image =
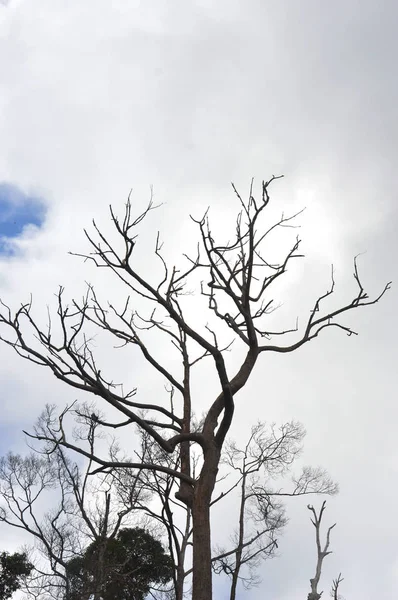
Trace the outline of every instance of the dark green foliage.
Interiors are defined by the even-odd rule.
[[[171,559],[165,552],[161,544],[146,531],[140,528],[127,528],[120,530],[116,537],[112,539],[97,540],[88,547],[82,557],[77,557],[68,562],[67,573],[70,589],[70,594],[68,600],[87,600],[91,595],[106,600],[143,600],[148,593],[151,585],[160,585],[165,584],[172,578],[173,568]]]
[[[2,552],[0,555],[0,600],[6,600],[11,598],[12,594],[21,587],[22,579],[30,574],[34,566],[28,561],[25,553],[18,553],[10,554],[6,552]]]

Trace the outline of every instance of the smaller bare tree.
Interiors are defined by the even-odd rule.
[[[308,509],[312,512],[313,516],[311,521],[315,528],[316,536],[317,558],[315,575],[311,580],[310,578],[311,591],[308,595],[307,600],[319,600],[321,597],[323,592],[318,590],[324,558],[333,552],[329,550],[330,544],[330,535],[332,530],[336,525],[336,523],[330,526],[327,531],[325,544],[322,549],[320,533],[322,518],[326,505],[326,501],[324,501],[318,514],[312,505],[308,505]],[[334,600],[339,600],[338,588],[343,579],[340,572],[338,577],[333,581],[331,595]]]
[[[342,600],[342,596],[338,593],[340,583],[344,580],[341,576],[341,572],[336,579],[332,581],[331,597],[335,600]]]
[[[90,459],[83,470],[67,456],[67,451],[59,445],[47,453],[45,448],[40,452],[34,451],[25,457],[10,453],[0,459],[0,521],[28,532],[36,541],[30,553],[35,568],[26,588],[30,597],[42,598],[63,598],[67,600],[69,596],[68,561],[83,553],[86,546],[94,541],[100,544],[115,537],[121,526],[131,523],[131,515],[137,500],[149,499],[149,492],[142,487],[138,471],[134,479],[131,471],[129,497],[121,497],[109,473],[94,475]],[[90,425],[84,434],[84,428],[76,428],[75,435],[85,438],[94,450],[96,422],[90,418]],[[39,428],[50,421],[55,424],[53,409],[48,406],[37,423]],[[100,589],[103,570],[101,566],[101,552],[99,552],[97,580]],[[87,417],[84,407],[79,412],[82,421]]]
[[[331,479],[325,470],[320,468],[304,467],[298,475],[292,475],[291,486],[287,487],[285,479],[302,450],[305,431],[300,423],[291,420],[278,428],[273,424],[269,426],[260,421],[252,428],[250,437],[245,447],[241,449],[233,442],[228,442],[222,463],[229,469],[230,475],[237,477],[230,487],[217,496],[213,505],[237,488],[239,493],[237,528],[232,537],[233,548],[229,550],[219,548],[213,559],[213,568],[216,573],[225,573],[231,577],[230,600],[236,600],[238,583],[240,580],[246,589],[258,584],[260,580],[256,573],[261,561],[275,557],[278,536],[287,523],[286,513],[282,498],[314,494],[325,494],[332,495],[338,492],[338,487]]]

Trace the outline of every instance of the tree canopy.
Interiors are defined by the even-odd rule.
[[[30,574],[34,566],[29,562],[25,553],[18,553],[10,554],[7,552],[2,552],[0,555],[0,600],[6,600],[12,597],[13,593],[17,591],[21,587],[22,579]]]
[[[70,596],[67,600],[82,600],[91,597],[100,597],[104,600],[143,600],[149,592],[151,587],[166,584],[172,577],[173,564],[170,558],[165,552],[160,542],[144,529],[140,528],[126,528],[120,530],[115,538],[109,539],[97,540],[90,544],[81,557],[76,557],[68,562],[66,572],[70,582]]]
[[[124,297],[104,301],[91,283],[82,299],[68,301],[61,286],[56,297],[56,319],[49,314],[46,326],[36,320],[31,299],[14,310],[2,301],[0,309],[0,341],[12,347],[18,355],[39,366],[46,367],[60,381],[94,399],[94,406],[81,410],[72,403],[59,412],[47,408],[30,437],[49,455],[60,446],[97,464],[94,473],[110,474],[124,469],[131,474],[145,472],[148,477],[171,476],[172,483],[164,497],[183,504],[192,523],[192,600],[212,600],[212,556],[211,509],[227,436],[234,419],[235,402],[261,361],[271,354],[286,354],[294,352],[332,329],[353,336],[357,332],[347,323],[346,316],[359,308],[376,304],[391,286],[388,282],[378,293],[370,295],[362,283],[356,257],[353,268],[354,290],[345,301],[335,297],[336,285],[333,268],[329,288],[317,292],[306,310],[298,301],[296,325],[269,322],[278,305],[275,300],[279,282],[296,259],[302,258],[299,237],[276,245],[274,237],[285,229],[295,229],[298,213],[274,219],[269,210],[271,185],[281,177],[273,176],[262,184],[256,198],[252,180],[246,201],[232,186],[240,208],[232,228],[214,232],[207,212],[193,221],[197,228],[197,249],[186,248],[181,265],[169,261],[159,233],[155,236],[153,253],[140,265],[138,232],[142,223],[155,208],[152,198],[144,211],[135,218],[130,196],[121,217],[110,207],[113,234],[100,228],[94,220],[92,231],[85,230],[91,250],[76,255],[107,271],[125,288]],[[116,383],[109,364],[101,357],[92,341],[94,333],[112,339],[119,352],[127,346],[138,354],[161,380],[164,395],[154,394],[154,400],[127,383]],[[95,443],[101,436],[117,430],[121,435],[139,432],[154,448],[153,459],[125,452],[114,440],[109,447]],[[178,600],[182,600],[185,572],[182,559],[177,567]],[[201,368],[204,363],[216,382],[213,390],[206,389]],[[264,382],[266,400],[262,401],[262,412],[272,400],[273,391],[266,376]],[[255,419],[259,407],[249,403],[247,410]],[[239,347],[231,360],[227,352],[233,345]],[[242,557],[238,548],[235,564],[239,570]],[[207,405],[198,423],[197,411],[203,409],[203,401]],[[94,575],[86,565],[86,576],[94,580]],[[158,460],[163,453],[169,460]],[[174,524],[167,532],[173,536]]]

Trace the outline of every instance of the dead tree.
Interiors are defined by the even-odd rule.
[[[69,600],[69,580],[66,567],[71,559],[81,555],[88,544],[94,541],[102,548],[106,541],[115,537],[121,526],[130,523],[129,518],[138,500],[149,501],[149,491],[144,488],[136,472],[134,481],[130,478],[129,496],[121,498],[109,475],[91,475],[92,462],[88,461],[85,470],[80,469],[67,455],[66,449],[59,445],[50,453],[32,452],[25,457],[10,453],[0,459],[0,521],[13,527],[25,530],[32,536],[35,542],[31,555],[35,568],[27,584],[26,590],[32,598],[61,598]],[[100,590],[103,570],[99,561],[96,581]],[[93,445],[95,425],[89,428],[89,436]],[[54,413],[50,410],[46,410],[46,420]],[[43,510],[46,505],[51,505],[50,509]]]
[[[58,476],[61,472],[59,464],[33,453],[25,458],[11,453],[0,459],[0,521],[24,530],[34,537],[39,555],[39,559],[35,556],[31,559],[35,566],[29,585],[35,597],[38,586],[43,594],[52,593],[54,588],[63,589],[67,596],[67,580],[65,574],[66,562],[77,549],[78,542],[74,530],[69,524],[75,508],[68,493],[69,487],[63,472],[60,481]],[[44,497],[51,493],[57,484],[59,495],[51,510],[44,514],[41,509]]]
[[[178,488],[178,480],[169,472],[164,472],[156,470],[143,470],[140,483],[151,496],[151,502],[144,496],[135,500],[134,512],[142,515],[141,520],[150,531],[164,540],[175,567],[173,578],[174,600],[184,600],[184,587],[189,571],[186,566],[187,551],[192,544],[192,520],[191,509],[185,504],[175,498],[175,493]],[[147,433],[139,430],[137,434],[141,441],[140,448],[136,453],[137,458],[140,462],[155,464],[165,467],[171,471],[179,468],[179,454],[171,455],[160,448]],[[129,468],[120,468],[112,470],[112,477],[119,494],[128,502],[131,488],[131,480],[134,476]]]
[[[221,500],[233,490],[239,489],[238,527],[232,539],[233,545],[231,550],[221,549],[213,558],[213,569],[218,573],[225,573],[231,577],[230,600],[235,600],[239,579],[247,589],[260,582],[255,572],[261,561],[274,557],[278,546],[278,536],[286,525],[285,507],[280,499],[285,498],[313,494],[336,494],[339,488],[322,468],[304,467],[298,475],[293,475],[290,486],[286,487],[286,477],[301,452],[305,431],[300,423],[292,421],[277,428],[273,425],[268,426],[260,422],[252,428],[251,434],[245,447],[241,450],[234,442],[227,442],[223,460],[229,471],[228,481],[234,474],[238,476],[231,486],[213,500],[212,505]]]
[[[342,581],[345,579],[341,577],[341,572],[336,579],[332,581],[331,597],[335,600],[339,600],[342,598],[339,594],[339,586]]]
[[[212,231],[207,214],[195,222],[199,230],[198,251],[196,257],[187,257],[188,266],[182,270],[166,263],[158,234],[154,252],[163,271],[157,276],[154,269],[141,271],[136,259],[137,229],[154,207],[153,203],[137,218],[132,217],[132,206],[129,198],[122,220],[111,210],[111,216],[119,241],[112,240],[94,223],[94,234],[86,233],[92,252],[83,256],[99,267],[106,267],[126,285],[126,297],[119,307],[112,303],[102,304],[93,287],[89,286],[85,299],[66,305],[62,287],[58,294],[58,331],[51,318],[47,327],[42,327],[35,321],[31,300],[14,312],[4,304],[0,316],[0,338],[23,357],[50,370],[55,377],[72,387],[100,399],[121,416],[119,421],[104,420],[99,424],[104,428],[140,426],[165,452],[179,454],[179,469],[132,460],[115,461],[78,443],[68,435],[65,412],[61,415],[56,435],[44,429],[33,434],[40,440],[71,449],[95,461],[99,470],[117,467],[146,469],[171,474],[179,480],[178,499],[192,509],[193,541],[193,600],[212,600],[210,507],[223,445],[233,419],[235,398],[247,382],[260,356],[272,352],[289,354],[316,338],[327,329],[336,328],[351,336],[355,331],[339,319],[346,313],[378,302],[390,285],[371,299],[365,291],[354,259],[354,278],[358,291],[346,304],[324,309],[326,299],[330,302],[335,286],[333,275],[330,288],[316,299],[303,326],[275,331],[266,323],[274,307],[270,292],[275,282],[286,273],[288,264],[299,256],[300,239],[296,239],[278,263],[264,255],[264,243],[280,228],[293,226],[296,215],[282,217],[274,224],[261,223],[269,205],[271,186],[278,176],[262,183],[260,197],[256,199],[251,185],[247,202],[234,190],[241,207],[233,234],[227,234],[227,241],[218,241]],[[95,355],[90,336],[94,328],[107,332],[122,344],[135,346],[152,368],[166,380],[175,397],[155,402],[139,402],[134,388],[127,392],[115,385],[111,374],[107,375]],[[195,398],[201,391],[192,389],[192,374],[201,359],[209,359],[217,377],[219,388],[209,403],[200,430],[192,429],[192,414]],[[245,356],[235,372],[230,374],[227,369],[224,350],[231,345],[221,343],[222,327],[245,348]],[[201,323],[202,311],[195,311],[196,319],[188,316],[189,293],[198,276],[203,282],[199,289],[202,299],[207,300],[208,317]],[[176,372],[176,362],[168,363],[159,358],[159,339],[150,347],[150,331],[163,335],[179,357],[180,370]],[[191,461],[191,443],[202,452],[200,468],[193,477]],[[141,416],[140,410],[146,410],[146,416]],[[218,320],[220,327],[210,324]]]
[[[326,504],[326,501],[324,501],[318,514],[312,505],[308,505],[308,509],[312,512],[313,516],[311,520],[315,528],[316,536],[317,559],[315,575],[311,580],[310,578],[311,591],[308,595],[307,600],[320,600],[323,592],[319,592],[318,589],[322,569],[323,561],[327,555],[332,554],[329,549],[330,543],[330,534],[336,523],[329,527],[327,531],[325,545],[322,547],[320,536],[320,531],[322,519]],[[335,597],[337,597],[338,586],[341,580],[339,574],[339,578],[333,584],[333,588],[335,592]]]
[[[256,570],[262,560],[270,559],[275,555],[278,535],[286,524],[285,510],[281,498],[313,494],[335,494],[338,488],[323,469],[306,467],[291,478],[291,484],[286,486],[287,480],[295,460],[300,454],[305,433],[304,428],[298,423],[293,421],[278,427],[259,422],[252,430],[246,445],[241,451],[234,442],[227,442],[223,451],[220,477],[215,487],[215,496],[211,504],[212,511],[220,506],[230,494],[238,493],[238,511],[236,519],[231,515],[231,523],[237,523],[237,529],[231,538],[229,547],[215,547],[212,556],[213,571],[217,574],[227,574],[231,581],[230,599],[235,599],[239,580],[247,590],[258,581]],[[192,544],[191,511],[173,496],[177,482],[170,474],[153,471],[142,472],[146,487],[153,494],[151,503],[138,501],[134,508],[148,517],[148,527],[158,534],[162,533],[175,565],[174,587],[176,600],[183,600],[185,582],[192,573],[192,567],[187,559],[187,550]],[[146,433],[141,434],[141,446],[137,456],[141,462],[151,462],[171,468],[177,468],[170,455],[161,450]],[[121,495],[129,494],[131,476],[129,469],[114,469],[113,474]]]

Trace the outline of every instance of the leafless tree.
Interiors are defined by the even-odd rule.
[[[285,511],[281,498],[299,496],[310,494],[335,494],[338,490],[337,486],[322,468],[304,467],[298,475],[292,477],[292,483],[288,488],[283,487],[286,483],[285,479],[295,460],[301,452],[305,431],[300,423],[292,421],[277,428],[273,425],[267,427],[265,423],[259,422],[252,429],[248,442],[243,449],[239,449],[235,443],[227,442],[223,462],[237,478],[228,489],[213,500],[212,504],[222,499],[237,487],[239,489],[238,526],[232,540],[232,549],[219,551],[213,558],[213,567],[217,573],[225,572],[231,579],[230,600],[235,600],[239,579],[247,589],[259,582],[256,571],[261,561],[273,557],[277,548],[278,537],[287,522]],[[243,576],[241,571],[246,567]]]
[[[323,592],[319,592],[318,588],[324,559],[328,555],[332,552],[329,548],[330,546],[330,534],[336,523],[329,527],[327,531],[325,543],[322,549],[320,533],[323,514],[326,506],[326,501],[324,501],[318,514],[312,505],[308,505],[308,509],[312,512],[313,516],[311,520],[315,528],[316,536],[317,560],[316,565],[316,569],[314,577],[310,579],[311,591],[308,595],[308,600],[320,600]],[[338,589],[340,584],[343,580],[340,573],[338,578],[333,581],[331,595],[334,600],[339,600]]]
[[[277,546],[277,537],[287,521],[281,498],[310,494],[335,494],[338,488],[323,469],[306,467],[297,475],[292,477],[292,483],[288,488],[282,487],[294,461],[300,454],[305,433],[304,428],[297,422],[287,423],[278,428],[259,422],[253,429],[244,450],[240,450],[234,442],[227,442],[223,452],[222,473],[215,486],[215,496],[211,504],[212,510],[234,492],[238,492],[239,506],[236,521],[238,528],[233,537],[229,549],[216,547],[212,554],[213,571],[218,574],[227,573],[231,578],[231,599],[235,598],[238,580],[247,588],[255,584],[257,578],[255,572],[261,560],[273,557]],[[147,526],[157,534],[166,538],[169,551],[176,567],[174,583],[175,597],[179,600],[184,597],[184,586],[192,572],[187,551],[192,545],[191,510],[173,496],[177,482],[170,473],[143,470],[141,484],[151,491],[152,503],[137,501],[134,508],[148,517]],[[172,456],[160,449],[146,433],[138,432],[141,437],[141,445],[135,456],[142,462],[151,462],[171,468],[178,468],[172,461]],[[131,473],[129,469],[119,469],[112,471],[122,496],[129,494]],[[235,521],[231,512],[231,524]],[[246,572],[242,576],[242,571],[246,566]]]
[[[1,501],[0,516],[1,521],[8,524],[25,530],[34,536],[40,555],[44,555],[48,562],[48,570],[35,560],[31,560],[36,568],[30,584],[33,589],[40,583],[40,588],[45,583],[46,590],[60,587],[67,588],[67,583],[64,570],[67,561],[77,548],[76,533],[70,525],[70,518],[75,510],[68,493],[68,484],[62,474],[60,483],[58,478],[60,465],[33,454],[24,458],[18,455],[10,454],[0,460],[0,497]],[[41,509],[44,497],[52,491],[59,481],[60,500],[55,509],[50,509],[45,515]],[[52,584],[48,584],[51,577]]]
[[[332,581],[331,597],[335,600],[341,600],[342,597],[339,594],[339,587],[340,583],[345,579],[341,577],[341,572],[336,579]]]
[[[30,597],[68,599],[69,580],[67,573],[68,561],[82,554],[86,546],[93,541],[102,542],[114,538],[121,526],[126,524],[136,502],[148,499],[149,492],[139,485],[139,474],[130,479],[129,498],[121,497],[109,475],[91,475],[92,462],[88,461],[85,471],[71,460],[63,446],[59,445],[50,453],[32,452],[26,457],[10,453],[0,459],[0,521],[28,532],[35,540],[35,549],[30,552],[35,568],[34,572],[27,582],[26,590]],[[97,582],[100,589],[103,570],[99,559]],[[54,411],[48,407],[41,419],[51,419]],[[91,425],[89,433],[93,445],[95,425]]]
[[[244,201],[234,186],[234,191],[241,206],[233,233],[227,235],[227,241],[218,241],[211,229],[207,213],[195,222],[199,231],[198,251],[195,257],[186,255],[187,266],[184,270],[167,264],[158,234],[154,252],[162,270],[158,275],[155,269],[140,270],[136,259],[137,229],[154,207],[152,202],[138,218],[132,217],[132,206],[129,198],[122,220],[111,210],[111,217],[119,242],[105,235],[94,221],[94,234],[85,231],[93,252],[82,256],[100,267],[106,267],[126,285],[126,296],[120,307],[111,302],[104,305],[91,285],[82,301],[73,301],[68,307],[62,287],[58,294],[58,329],[50,319],[47,327],[41,327],[35,319],[31,300],[14,312],[4,304],[0,316],[0,338],[20,355],[38,365],[48,367],[56,378],[76,389],[99,398],[121,416],[116,422],[105,419],[99,423],[102,428],[124,428],[139,425],[167,454],[179,453],[178,469],[132,459],[116,461],[77,442],[68,433],[65,412],[61,415],[56,437],[43,430],[35,434],[38,439],[73,450],[96,462],[99,470],[117,467],[151,470],[172,475],[180,482],[177,499],[192,510],[193,544],[192,600],[212,600],[210,508],[223,446],[233,418],[235,397],[247,382],[260,356],[271,352],[288,353],[295,351],[327,329],[336,328],[351,336],[356,332],[340,318],[346,313],[378,302],[390,285],[371,299],[365,291],[354,259],[354,275],[357,291],[348,303],[330,308],[335,285],[333,274],[330,288],[316,299],[303,326],[273,331],[267,322],[274,307],[271,291],[292,260],[299,257],[300,241],[297,237],[280,260],[266,258],[264,245],[277,230],[294,226],[295,215],[283,216],[274,224],[261,223],[269,205],[271,186],[278,176],[262,183],[260,198],[255,199],[251,184],[248,200]],[[164,378],[172,391],[164,401],[140,402],[134,389],[126,391],[105,374],[95,355],[90,335],[94,328],[111,335],[122,344],[134,346],[154,370]],[[199,362],[209,358],[218,380],[219,389],[210,401],[200,428],[195,430],[192,425],[193,402],[201,390],[192,390],[192,375]],[[245,356],[235,372],[229,375],[224,352],[231,343],[221,343],[222,328],[245,348]],[[200,296],[207,301],[208,315],[206,328],[201,327],[201,312],[196,311],[196,319],[188,316],[189,294],[198,277],[202,280]],[[159,340],[150,346],[153,330],[164,336],[179,357],[180,370],[176,374],[176,361],[168,363],[159,358]],[[201,461],[193,477],[191,454],[192,443],[201,450]],[[210,324],[218,319],[221,328]]]
[[[180,600],[184,599],[184,586],[186,582],[187,572],[186,564],[188,548],[192,545],[192,521],[191,510],[187,505],[176,499],[174,495],[178,486],[178,481],[171,471],[178,469],[179,454],[171,455],[160,448],[145,431],[138,430],[137,434],[140,439],[140,448],[135,453],[139,462],[161,465],[170,472],[155,470],[142,470],[140,484],[151,496],[151,503],[144,496],[135,500],[135,511],[142,514],[141,520],[150,531],[164,539],[175,568],[173,583],[174,594],[173,599]],[[128,500],[131,488],[131,480],[132,474],[130,468],[120,468],[112,470],[112,476],[119,494]]]

